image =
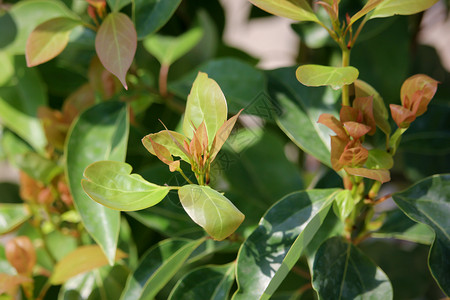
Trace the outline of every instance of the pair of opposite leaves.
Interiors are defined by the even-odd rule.
[[[223,240],[234,232],[244,220],[244,215],[223,195],[206,185],[189,184],[181,187],[161,186],[148,182],[137,174],[131,174],[132,167],[126,163],[113,161],[98,161],[85,168],[84,178],[81,183],[84,190],[94,201],[113,209],[125,211],[140,210],[157,204],[167,195],[170,190],[177,190],[182,206],[193,221],[205,229],[210,236],[217,240]],[[210,164],[214,159],[228,137],[240,113],[227,120],[227,104],[224,96],[218,84],[205,73],[200,72],[194,82],[188,98],[183,124],[184,135],[177,132],[166,130],[145,136],[142,140],[147,150],[168,165],[172,172],[180,170],[180,160],[187,162],[191,164],[193,172],[208,172]],[[174,161],[173,156],[180,157]]]

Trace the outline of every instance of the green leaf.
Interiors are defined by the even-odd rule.
[[[250,0],[250,2],[262,9],[266,11],[275,15],[292,19],[298,21],[310,21],[319,22],[319,21],[306,0]]]
[[[365,163],[366,167],[370,169],[386,169],[388,170],[392,168],[394,164],[392,156],[388,153],[387,152],[380,149],[372,149],[370,150],[369,151],[369,155],[367,160]]]
[[[288,195],[272,206],[260,222],[258,227],[247,239],[241,247],[237,260],[237,273],[238,291],[233,295],[233,300],[244,299],[269,299],[297,261],[322,224],[339,189],[322,189],[297,192]]]
[[[2,19],[9,18],[12,23],[8,26],[12,32],[6,51],[12,54],[24,54],[25,52],[27,39],[34,28],[48,20],[59,17],[65,17],[75,19],[79,17],[66,7],[61,1],[53,0],[27,0],[17,2],[9,11],[9,12],[0,17],[0,24],[2,23]]]
[[[90,164],[96,161],[107,159],[121,161],[125,159],[128,135],[128,127],[129,125],[127,107],[122,103],[111,101],[98,104],[84,111],[73,124],[69,132],[68,138],[65,149],[66,157],[66,171],[69,187],[74,200],[75,206],[79,213],[86,229],[98,244],[102,247],[110,261],[112,263],[115,253],[119,228],[120,217],[119,212],[105,207],[93,201],[86,195],[81,186],[81,182],[85,168]],[[108,227],[103,225],[108,223]]]
[[[173,131],[164,130],[157,133],[147,135],[141,140],[146,149],[152,154],[156,156],[156,154],[150,141],[150,138],[155,142],[162,145],[168,149],[171,155],[177,156],[189,163],[190,161],[189,157],[179,148],[172,138],[174,138],[182,147],[186,141],[189,145],[189,140],[183,135],[177,132]]]
[[[447,257],[450,257],[450,218],[448,217],[450,214],[450,175],[446,175],[436,175],[422,180],[406,190],[393,195],[393,199],[403,212],[413,220],[427,225],[432,228],[436,236],[430,250],[429,259],[429,266],[432,274],[443,291],[450,296],[450,278],[447,271],[450,270],[450,262]]]
[[[277,124],[290,139],[299,147],[306,152],[315,157],[324,164],[331,167],[330,156],[330,134],[333,132],[327,128],[317,123],[319,116],[323,113],[337,114],[333,105],[338,100],[339,93],[330,93],[331,90],[324,88],[311,89],[299,84],[295,77],[293,68],[284,68],[269,72],[269,87],[272,97],[278,101],[281,112],[277,117]]]
[[[68,44],[69,40],[69,36],[73,29],[81,24],[81,21],[63,17],[51,19],[41,24],[35,28],[28,38],[26,46],[26,58],[28,67],[32,67],[48,61],[60,54]]]
[[[386,274],[358,249],[350,243],[344,241],[342,237],[333,237],[324,242],[317,251],[314,259],[312,283],[314,288],[319,293],[319,299],[392,299],[393,295],[392,286]]]
[[[85,246],[81,246],[71,252],[57,263],[50,278],[50,282],[54,285],[62,284],[71,278],[79,274],[84,273],[108,264],[108,260],[99,246],[95,245],[87,245]],[[127,256],[127,255],[118,249],[115,257],[116,261]]]
[[[120,80],[125,89],[129,89],[126,83],[126,74],[131,65],[136,51],[137,41],[136,31],[133,23],[126,14],[115,12],[107,16],[101,25],[96,35],[95,44],[96,52],[103,66]]]
[[[439,1],[437,0],[384,0],[372,11],[370,15],[370,19],[377,18],[389,17],[395,15],[409,15],[418,13],[427,9]]]
[[[333,207],[335,211],[337,216],[343,221],[347,218],[352,211],[356,203],[355,202],[352,196],[352,194],[350,190],[341,190],[336,196],[335,200],[335,204]]]
[[[143,209],[154,205],[161,201],[166,196],[170,189],[169,187],[156,185],[145,180],[138,174],[131,174],[132,168],[129,164],[115,161],[99,161],[89,165],[84,172],[84,177],[88,179],[82,179],[81,184],[85,192],[95,201],[105,206],[113,209],[127,211]]]
[[[132,3],[132,0],[107,0],[109,6],[113,12],[117,12],[121,10],[122,8],[130,3]]]
[[[313,65],[303,65],[297,68],[296,72],[296,76],[299,82],[307,86],[311,86],[315,87],[322,86],[329,86],[336,90],[342,88],[342,86],[352,84],[358,77],[359,73],[357,69],[353,67],[336,67],[317,65]]]
[[[14,75],[13,57],[5,52],[4,51],[0,51],[0,66],[1,64],[3,70],[0,74],[0,86],[6,85]],[[0,19],[1,21],[1,16]]]
[[[31,216],[31,212],[26,204],[4,203],[0,203],[0,234],[4,234],[9,232],[13,230],[26,221]]]
[[[137,35],[140,40],[153,33],[160,29],[171,17],[174,13],[178,7],[182,0],[167,0],[163,1],[155,0],[135,0],[134,10],[135,16],[135,22],[137,31]]]
[[[374,9],[381,3],[385,0],[369,0],[364,6],[361,10],[356,13],[351,17],[350,21],[351,22],[347,25],[350,26],[359,19],[367,14]]]
[[[218,84],[205,73],[199,72],[192,86],[191,92],[188,96],[183,123],[183,129],[184,133],[188,138],[192,139],[195,129],[199,127],[202,122],[205,122],[209,141],[209,145],[211,145],[218,130],[227,119],[227,103],[224,95]]]
[[[176,37],[159,35],[157,34],[150,36],[144,39],[143,44],[146,50],[151,54],[163,65],[169,66],[174,62],[187,53],[199,42],[203,35],[203,30],[199,27],[193,28],[181,35]]]
[[[192,220],[203,228],[204,228],[206,232],[216,240],[223,240],[234,232],[244,220],[245,216],[225,197],[220,193],[207,186],[191,185],[193,184],[181,187],[178,192],[183,207]]]
[[[34,152],[29,151],[23,154],[19,154],[14,157],[14,160],[17,167],[26,173],[33,178],[37,180],[46,184],[50,184],[54,177],[60,174],[64,171],[63,167],[57,164],[53,161],[46,158]]]
[[[234,280],[235,263],[230,263],[230,264],[218,266],[207,266],[196,269],[187,274],[177,282],[170,295],[168,300],[179,300],[202,299],[219,300],[228,299],[228,295]]]
[[[176,239],[170,239],[162,241],[153,247],[145,254],[140,262],[138,267],[128,279],[123,293],[120,299],[122,300],[153,299],[157,294],[165,285],[179,270],[191,254],[204,240],[203,238],[198,240]]]

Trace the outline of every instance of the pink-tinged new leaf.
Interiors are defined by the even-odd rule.
[[[167,148],[162,145],[157,143],[150,138],[152,137],[148,137],[151,143],[153,149],[156,155],[161,161],[169,166],[171,172],[172,172],[176,171],[179,167],[180,166],[180,162],[178,161],[174,161],[172,156],[170,152]]]
[[[344,129],[343,124],[332,115],[327,113],[322,113],[324,114],[321,114],[318,120],[318,123],[320,123],[326,126],[332,130],[336,133],[338,137],[344,140],[348,139],[348,135]]]
[[[399,128],[408,128],[410,124],[414,121],[416,117],[414,113],[408,109],[402,106],[393,104],[390,104],[390,108],[392,117],[395,122]]]
[[[137,43],[137,34],[133,23],[126,14],[115,12],[109,14],[102,23],[97,33],[95,44],[97,54],[104,67],[118,78],[126,89],[128,89],[126,82],[126,74],[131,65],[136,51]]]
[[[403,84],[401,88],[401,99],[402,105],[412,111],[413,111],[413,107],[417,110],[415,114],[417,116],[419,116],[426,112],[429,103],[435,94],[437,90],[437,86],[439,82],[428,76],[423,74],[417,74],[407,79]],[[418,91],[421,91],[420,98],[419,95]]]
[[[353,101],[353,107],[358,110],[362,112],[363,116],[363,122],[361,122],[367,125],[372,128],[368,134],[371,135],[375,134],[376,128],[376,124],[373,112],[373,98],[374,97],[370,96],[369,97],[365,97],[357,98]],[[359,120],[357,121],[360,122]]]
[[[36,27],[27,39],[26,48],[26,59],[28,67],[32,67],[48,61],[52,59],[61,53],[67,45],[69,40],[69,36],[72,30],[77,26],[81,25],[81,21],[65,17],[60,17],[51,19],[43,23]]]
[[[357,121],[362,122],[362,113],[360,112],[356,109],[352,107],[348,106],[342,106],[340,112],[340,121],[343,122],[348,122],[350,121],[359,122]]]
[[[348,143],[345,148],[340,158],[339,159],[339,163],[343,165],[344,166],[353,167],[358,166],[362,166],[368,158],[369,154],[368,150],[363,147],[359,142],[356,143],[352,141],[352,142]]]
[[[346,146],[348,142],[339,138],[338,136],[331,136],[331,162],[332,168],[336,171],[340,171],[343,167],[345,165],[340,162],[340,158],[345,149]]]
[[[157,133],[150,134],[142,138],[142,142],[146,149],[152,154],[156,156],[156,153],[151,143],[150,139],[154,141],[159,144],[163,145],[169,151],[171,155],[179,157],[188,163],[190,160],[190,155],[182,146],[187,139],[183,135],[176,132],[167,130],[164,130]]]
[[[361,123],[350,121],[348,122],[344,122],[344,126],[350,136],[352,136],[355,140],[358,139],[368,133],[371,129],[371,127]]]
[[[211,162],[213,161],[220,150],[228,138],[238,118],[243,110],[242,108],[237,114],[226,121],[219,129],[214,138],[214,140],[212,144],[210,152]]]
[[[345,168],[345,171],[349,174],[363,177],[375,180],[380,182],[383,183],[387,182],[391,180],[389,171],[385,169],[379,169],[375,170],[364,168]]]

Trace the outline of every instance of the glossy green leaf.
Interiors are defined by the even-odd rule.
[[[113,12],[115,12],[119,11],[125,6],[133,2],[131,1],[133,0],[107,0],[109,6]]]
[[[13,230],[27,220],[31,216],[31,212],[26,204],[4,203],[0,203],[0,234],[4,234],[9,232]]]
[[[368,1],[367,1],[363,8],[356,13],[351,17],[350,21],[351,22],[347,25],[350,26],[359,19],[367,14],[374,9],[381,3],[385,0],[370,0]]]
[[[66,171],[69,187],[74,200],[75,206],[79,213],[86,229],[98,244],[102,247],[110,261],[112,263],[115,253],[119,228],[120,217],[119,212],[105,207],[93,201],[82,189],[81,182],[85,168],[90,164],[96,161],[107,159],[121,161],[125,159],[127,145],[129,121],[126,106],[122,103],[110,101],[98,104],[83,112],[71,127],[65,149],[66,157]]]
[[[436,175],[422,180],[406,190],[393,195],[393,199],[406,215],[415,221],[425,224],[432,228],[435,233],[436,237],[430,250],[429,259],[429,265],[431,272],[441,288],[447,295],[450,295],[450,278],[447,271],[450,270],[450,262],[448,258],[450,255],[450,218],[448,217],[450,214],[450,175]]]
[[[434,238],[434,232],[426,225],[421,223],[417,223],[413,221],[404,214],[399,208],[395,210],[389,211],[386,214],[385,220],[381,228],[376,231],[372,233],[372,237],[379,238],[384,238],[391,239],[391,238],[429,245],[433,242]]]
[[[12,23],[10,26],[10,30],[12,30],[12,35],[6,49],[6,51],[12,54],[24,54],[25,52],[27,39],[32,31],[39,25],[48,20],[59,17],[65,17],[75,19],[79,17],[66,7],[63,2],[55,0],[27,0],[25,1],[20,1],[15,4],[8,13],[0,17],[0,23],[2,18],[10,18]]]
[[[250,0],[250,2],[262,9],[266,11],[275,15],[292,19],[296,21],[310,21],[319,22],[319,21],[306,0]]]
[[[63,17],[51,19],[41,24],[35,28],[28,38],[26,46],[26,52],[27,66],[32,67],[48,61],[60,54],[68,44],[70,34],[75,27],[81,25],[81,21]]]
[[[16,155],[14,158],[15,163],[17,167],[26,173],[31,177],[37,180],[46,184],[50,184],[54,177],[60,174],[64,171],[63,167],[48,159],[34,152],[29,151],[23,154]]]
[[[171,17],[181,2],[181,0],[167,0],[163,1],[155,0],[135,0],[134,12],[135,14],[135,21],[137,32],[138,37],[140,40],[153,33],[160,29]]]
[[[95,245],[87,245],[85,246],[81,246],[68,254],[56,264],[50,279],[50,282],[55,285],[61,284],[73,277],[79,274],[84,273],[108,264],[108,260],[99,246]],[[127,256],[127,255],[118,249],[115,257],[116,261]]]
[[[103,66],[120,80],[125,89],[129,89],[126,83],[126,76],[127,72],[130,67],[135,55],[137,44],[137,40],[136,31],[133,23],[126,14],[115,12],[107,16],[101,25],[96,35],[95,44],[96,52]]]
[[[173,139],[177,141],[180,146],[183,146],[185,142],[189,144],[189,140],[183,135],[177,132],[164,130],[157,133],[147,135],[141,140],[146,149],[152,154],[156,156],[156,154],[150,141],[150,138],[155,142],[167,148],[171,154],[171,155],[180,157],[182,159],[187,162],[191,162],[190,161],[189,157],[178,147],[177,143],[175,143]]]
[[[212,265],[199,268],[192,271],[179,280],[173,289],[168,299],[170,300],[208,299],[217,300],[228,299],[228,294],[234,281],[235,273],[234,275],[235,266],[234,262],[226,265],[216,266]]]
[[[331,167],[330,156],[330,135],[333,132],[326,127],[317,123],[319,116],[323,113],[337,114],[333,105],[337,101],[339,94],[325,88],[318,88],[312,89],[299,84],[294,75],[295,71],[293,68],[285,68],[272,71],[269,74],[269,85],[272,97],[278,101],[281,113],[277,116],[277,124],[290,139],[299,147],[304,151],[310,154],[326,165]]]
[[[319,299],[393,299],[393,292],[391,284],[385,273],[371,260],[352,244],[347,242],[341,237],[333,237],[324,242],[317,251],[314,259],[312,285],[319,295]]]
[[[163,65],[169,66],[170,65],[188,52],[199,42],[203,35],[203,30],[199,27],[190,29],[190,30],[177,37],[159,35],[157,34],[150,36],[144,39],[143,44],[146,50],[151,54],[156,57],[159,62]]]
[[[335,197],[339,190],[335,189],[324,189],[296,192],[288,195],[272,206],[260,222],[259,226],[247,239],[241,247],[237,260],[237,273],[238,291],[233,295],[233,300],[244,299],[269,299],[297,261],[322,224]]]
[[[186,108],[183,123],[183,129],[184,133],[188,138],[192,139],[195,129],[199,127],[202,122],[205,122],[209,143],[210,146],[218,130],[227,119],[227,103],[225,97],[216,81],[208,77],[208,74],[199,72],[192,86],[192,88],[187,100]]]
[[[357,69],[353,67],[336,67],[317,65],[303,65],[298,67],[296,71],[296,76],[298,80],[303,84],[307,86],[317,87],[320,86],[329,86],[336,90],[342,88],[342,86],[352,84],[358,77],[359,73]]]
[[[84,174],[85,179],[80,182],[85,192],[95,201],[107,207],[118,210],[127,211],[143,209],[154,205],[161,201],[167,194],[170,189],[169,187],[156,185],[145,180],[138,174],[131,174],[132,168],[129,164],[115,161],[99,161],[91,164],[85,169]]]
[[[377,6],[370,14],[370,19],[377,18],[389,17],[395,15],[409,15],[418,13],[427,9],[439,1],[437,0],[385,0]]]
[[[234,232],[240,225],[243,221],[245,217],[227,198],[220,193],[207,186],[191,185],[193,184],[181,187],[178,192],[183,207],[192,220],[203,228],[210,235],[216,240],[223,240]]]
[[[123,300],[149,299],[153,299],[157,294],[165,285],[180,269],[191,254],[205,239],[194,240],[178,239],[168,239],[159,243],[150,249],[142,258],[137,269],[129,277],[123,293],[120,299]]]
[[[343,221],[347,218],[354,208],[355,204],[356,204],[353,198],[350,190],[342,190],[336,195],[335,200],[335,204],[333,207],[335,211],[337,216]]]
[[[367,160],[364,164],[370,169],[385,169],[389,170],[393,167],[394,163],[392,156],[385,151],[384,151],[380,149],[373,149],[369,150],[369,155]]]

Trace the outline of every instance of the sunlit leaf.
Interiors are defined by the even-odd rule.
[[[419,116],[426,112],[429,103],[433,97],[436,92],[438,83],[439,82],[426,75],[422,74],[418,74],[408,78],[403,84],[401,88],[401,101],[403,106],[409,109],[414,112],[416,116]],[[417,97],[417,92],[421,90],[420,97]]]
[[[61,53],[69,42],[69,36],[72,30],[77,26],[81,25],[81,21],[63,17],[51,19],[41,24],[35,28],[28,38],[26,48],[27,67],[32,67],[47,62]]]
[[[134,10],[135,14],[135,21],[138,38],[141,40],[148,35],[154,33],[164,25],[170,18],[174,13],[181,2],[181,0],[167,0],[163,1],[155,0],[135,0]]]
[[[186,136],[192,139],[195,130],[193,127],[198,128],[202,122],[205,122],[209,140],[209,144],[211,144],[215,135],[227,118],[227,103],[225,97],[216,81],[210,79],[206,73],[199,72],[192,86],[191,92],[188,97],[183,123],[183,130]]]
[[[70,278],[82,273],[104,266],[108,264],[108,260],[100,247],[96,245],[89,245],[85,246],[82,246],[76,249],[63,258],[56,264],[49,282],[55,285],[64,283],[66,281]],[[119,260],[127,256],[122,250],[117,250],[115,260]]]
[[[113,209],[126,211],[143,209],[154,205],[161,201],[166,196],[170,189],[169,187],[155,185],[145,180],[139,174],[131,174],[132,168],[129,164],[115,161],[99,161],[89,165],[84,172],[84,177],[88,179],[83,179],[81,183],[84,190],[90,198],[101,204]]]
[[[97,54],[104,67],[118,78],[127,90],[126,77],[127,72],[130,67],[133,60],[137,45],[137,37],[135,28],[133,23],[128,16],[122,13],[116,12],[108,15],[101,25],[96,35],[95,46]]]
[[[439,1],[437,0],[385,0],[377,6],[370,14],[370,19],[377,18],[387,17],[395,15],[409,15],[418,13],[427,9]]]
[[[220,150],[228,138],[231,132],[232,131],[237,120],[242,111],[241,109],[235,116],[234,116],[229,119],[220,127],[215,136],[213,142],[210,155],[211,157],[211,161],[213,161]]]
[[[371,127],[361,123],[350,121],[348,122],[344,122],[344,126],[349,135],[354,139],[358,139],[360,138],[366,134],[371,130]]]
[[[356,80],[359,74],[358,70],[353,67],[336,67],[317,65],[301,65],[296,71],[296,76],[298,80],[303,84],[307,86],[311,86],[315,87],[322,86],[330,86],[336,90],[341,88],[342,86],[351,84]]]
[[[206,232],[216,240],[223,240],[234,232],[244,220],[244,215],[224,196],[220,193],[207,186],[191,185],[186,185],[178,190],[181,203],[186,211],[193,221],[205,229]]]
[[[347,218],[354,208],[355,204],[356,204],[353,198],[350,190],[342,190],[336,195],[335,200],[335,204],[333,207],[335,211],[337,216],[343,221]]]
[[[9,232],[27,220],[31,216],[31,212],[26,204],[4,203],[0,203],[0,234],[4,234]]]
[[[393,199],[406,215],[413,220],[428,225],[435,233],[435,239],[431,247],[428,261],[431,272],[442,290],[449,296],[450,294],[450,278],[447,271],[450,270],[450,262],[448,258],[450,254],[450,218],[448,217],[450,214],[450,175],[436,175],[427,178],[417,183],[406,190],[393,195]]]
[[[250,0],[250,2],[262,9],[266,11],[275,15],[292,19],[298,21],[312,21],[317,22],[319,21],[306,0]]]
[[[380,182],[383,183],[387,182],[391,180],[389,171],[385,169],[377,169],[357,168],[353,168],[345,167],[345,169],[349,174],[363,177],[372,179]]]
[[[317,251],[314,258],[312,283],[314,288],[318,293],[320,299],[393,299],[393,292],[391,284],[385,273],[371,260],[352,244],[347,242],[341,237],[333,237],[324,242]]]
[[[350,26],[359,19],[364,16],[377,7],[380,3],[384,1],[385,0],[369,0],[364,6],[364,7],[352,16],[348,25],[349,26]]]
[[[325,113],[321,115],[320,116],[317,122],[322,124],[333,130],[340,139],[346,140],[349,138],[344,128],[342,123],[335,117],[331,114]]]
[[[173,131],[164,130],[157,133],[150,134],[142,138],[142,142],[145,147],[151,154],[156,155],[151,142],[149,138],[158,143],[166,147],[173,156],[177,156],[187,162],[191,162],[189,158],[184,151],[182,151],[178,145],[174,142],[174,138],[182,148],[185,142],[189,143],[188,139],[180,133]]]
[[[198,27],[190,30],[181,35],[176,37],[168,36],[164,36],[156,34],[148,37],[144,39],[143,44],[146,50],[158,59],[159,62],[164,65],[170,65],[191,50],[200,40],[203,34],[202,28]]]
[[[386,152],[380,149],[373,149],[369,150],[369,156],[365,164],[369,169],[386,169],[388,170],[392,168],[394,163],[392,156]]]

